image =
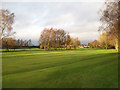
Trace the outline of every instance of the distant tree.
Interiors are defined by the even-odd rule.
[[[99,42],[97,40],[93,40],[95,41],[88,43],[88,46],[91,48],[99,48],[100,46],[99,47]]]
[[[46,50],[50,50],[52,48],[54,48],[56,51],[58,47],[60,51],[61,47],[64,47],[66,42],[67,43],[68,43],[69,37],[63,29],[57,29],[51,28],[49,29],[45,28],[42,32],[40,36],[39,42],[40,46],[40,48],[44,48]]]
[[[2,46],[4,49],[5,47],[8,52],[9,50],[10,49],[14,49],[15,50],[17,46],[18,46],[17,41],[12,38],[3,38],[2,41]]]
[[[21,44],[20,39],[17,40],[18,46],[22,45]]]
[[[98,36],[98,40],[100,44],[100,46],[106,49],[108,49],[109,41],[109,39],[106,32],[104,32]]]
[[[70,46],[71,39],[70,34],[69,36],[69,32],[66,36],[66,44],[65,42],[66,46],[66,49],[71,49],[71,44]]]
[[[75,38],[71,37],[70,43],[71,47],[73,47],[75,49],[79,46],[81,46],[80,40],[77,39],[79,38]]]
[[[26,47],[24,49],[28,47],[29,48],[31,48],[32,44],[32,43],[31,39],[27,40],[24,40],[20,39],[22,40],[18,39],[17,42],[17,43],[19,47],[19,48]]]
[[[78,36],[75,40],[75,43],[74,48],[79,47],[77,46],[81,46],[81,43],[79,39],[78,41]]]
[[[48,41],[48,33],[49,33],[47,29],[45,28],[42,32],[42,33],[39,40],[40,45],[44,47],[45,51],[47,49]]]
[[[20,43],[20,47],[24,46],[23,45],[23,40],[21,38]]]
[[[2,47],[2,39],[0,39],[0,50]]]
[[[28,41],[28,47],[30,48],[32,46],[32,42],[30,38]]]

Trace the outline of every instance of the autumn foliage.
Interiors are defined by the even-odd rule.
[[[79,44],[80,46],[80,41],[77,39],[72,40],[74,39],[70,37],[69,33],[66,33],[65,30],[61,29],[56,29],[52,28],[48,29],[50,28],[45,28],[42,32],[40,36],[39,42],[40,46],[40,48],[47,50],[51,50],[51,48],[55,49],[55,50],[59,49],[60,50],[62,48],[71,49],[72,47],[76,48]]]
[[[102,41],[104,41],[106,44],[106,49],[108,44],[109,44],[115,47],[116,51],[119,52],[120,52],[120,42],[119,44],[120,40],[120,1],[118,0],[113,0],[113,2],[110,2],[110,0],[106,0],[105,5],[104,3],[104,8],[101,8],[99,14],[100,12],[101,16],[100,20],[102,23],[100,27],[99,26],[99,31],[103,32],[102,37],[103,36],[104,37]],[[103,34],[106,34],[106,36],[104,35]]]

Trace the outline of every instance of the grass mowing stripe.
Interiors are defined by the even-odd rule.
[[[65,65],[74,64],[74,63],[76,64],[77,63],[81,62],[81,61],[86,61],[86,60],[94,60],[96,58],[96,56],[87,58],[84,57],[84,58],[82,58],[82,60],[80,60],[78,59],[78,60],[75,60],[71,62],[64,62],[64,63],[59,63],[58,61],[57,63],[52,63],[52,64],[50,64],[50,66],[49,66],[49,63],[44,66],[41,67],[38,66],[38,67],[35,67],[33,69],[27,69],[24,71],[25,70],[17,71],[17,72],[8,73],[3,75],[14,74],[14,73],[22,73],[22,72],[26,72],[26,71],[29,72],[29,71],[33,71],[37,69],[47,69],[47,68],[54,68],[54,67],[65,66]],[[35,65],[40,63],[37,63]],[[101,56],[99,56],[100,58]],[[108,59],[105,59],[108,60]],[[98,56],[97,57],[98,57]],[[101,58],[102,59],[102,58]],[[101,61],[102,61],[102,60]],[[104,60],[105,61],[105,60]],[[109,60],[110,61],[110,60]]]
[[[87,49],[83,48],[83,49],[70,50],[66,51],[67,50],[55,51],[44,51],[37,49],[35,49],[24,51],[19,50],[15,52],[3,52],[3,65],[3,88],[41,88],[39,87],[45,88],[47,87],[52,88],[50,87],[55,88],[59,87],[62,88],[66,87],[77,88],[87,88],[85,87],[92,88],[98,88],[96,87],[105,88],[117,88],[118,86],[118,80],[117,76],[118,72],[117,68],[118,62],[118,56],[115,50],[111,49],[107,50],[101,49]],[[39,54],[41,53],[47,53],[45,54]],[[14,55],[15,56],[10,56],[10,55]]]

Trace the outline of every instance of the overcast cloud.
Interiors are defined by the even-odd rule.
[[[71,36],[78,37],[83,42],[92,41],[96,39],[99,33],[98,32],[98,28],[100,24],[99,20],[99,16],[97,12],[102,6],[103,4],[103,2],[5,2],[2,4],[4,9],[8,9],[11,12],[15,13],[15,23],[14,21],[13,29],[16,33],[16,35],[14,37],[17,39],[21,39],[25,40],[32,39],[32,40],[36,45],[38,42],[40,34],[44,28],[52,28],[50,27],[57,28],[61,28],[70,33]]]

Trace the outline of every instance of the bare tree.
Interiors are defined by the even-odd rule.
[[[12,38],[3,38],[2,41],[2,48],[6,48],[7,51],[9,51],[9,49],[14,49],[15,50],[18,45],[17,41]]]
[[[92,41],[94,42],[89,42],[88,45],[90,48],[100,48],[99,43],[97,40]]]
[[[30,38],[28,41],[28,46],[32,46],[32,42]]]
[[[79,46],[81,45],[80,40],[77,39],[79,38],[76,38],[70,37],[71,41],[70,39],[70,46],[74,48],[75,49]]]
[[[56,51],[58,47],[60,51],[61,47],[65,46],[65,43],[69,42],[67,41],[71,39],[69,38],[70,36],[66,34],[66,32],[62,29],[57,29],[51,28],[49,29],[45,28],[42,32],[40,36],[39,43],[40,43],[40,47],[43,48],[43,46],[45,50],[51,50],[49,49],[54,48]]]
[[[0,38],[2,38],[10,36],[16,32],[11,32],[12,30],[12,25],[14,21],[14,15],[15,17],[14,13],[11,13],[7,10],[5,10],[1,9],[0,12]]]
[[[4,38],[6,38],[14,34],[16,32],[12,32],[12,25],[14,21],[14,13],[10,13],[8,10],[0,9],[0,37],[0,41],[2,41],[1,39]],[[2,44],[1,45],[2,42],[0,42],[0,43],[0,47],[3,47],[1,46]],[[8,40],[9,39],[4,39],[7,40]],[[5,42],[7,43],[8,41]]]
[[[101,47],[108,49],[108,46],[110,42],[106,32],[104,32],[98,36],[98,41]]]
[[[118,0],[114,0],[114,2],[109,2],[111,1],[107,0],[106,1],[104,5],[105,7],[101,9],[100,10],[101,16],[100,20],[102,23],[102,24],[99,29],[99,31],[106,31],[107,35],[109,35],[109,38],[114,39],[114,45],[118,53],[119,51],[120,53],[120,47],[119,49],[120,46],[118,44],[118,40],[120,40],[120,32],[119,34],[120,30],[119,25],[120,27],[119,23],[120,11],[120,7],[119,9],[120,5],[119,7],[120,3],[119,5],[120,1]]]

